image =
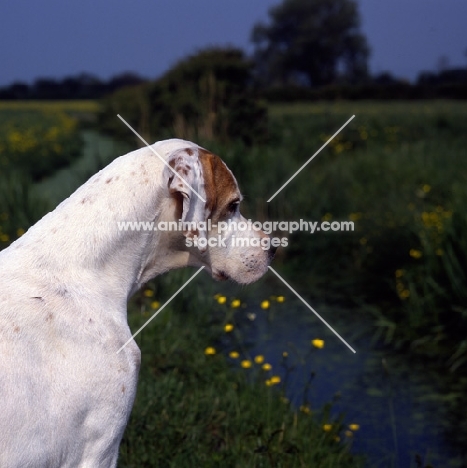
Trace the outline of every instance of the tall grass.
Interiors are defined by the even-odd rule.
[[[0,174],[0,250],[6,247],[12,242],[22,235],[28,228],[49,211],[50,205],[47,200],[37,196],[33,191],[31,182],[27,177],[20,173],[11,173],[7,175]]]

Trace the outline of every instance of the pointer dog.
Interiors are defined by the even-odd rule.
[[[140,362],[140,350],[133,340],[120,352],[116,352],[132,337],[127,322],[127,300],[143,284],[155,276],[172,269],[188,266],[203,266],[216,280],[231,279],[240,283],[250,283],[260,278],[267,270],[272,254],[259,246],[234,247],[229,243],[205,248],[187,247],[187,238],[210,239],[218,233],[193,227],[184,231],[143,231],[118,229],[118,222],[203,221],[245,221],[238,209],[241,197],[235,178],[220,158],[191,142],[174,139],[156,143],[152,146],[173,170],[172,172],[148,146],[120,157],[94,176],[8,248],[0,253],[0,468],[115,467],[119,445],[133,405]],[[241,232],[243,238],[269,240],[262,231]],[[228,240],[236,232],[230,229],[223,234]],[[206,201],[201,201],[192,188]]]

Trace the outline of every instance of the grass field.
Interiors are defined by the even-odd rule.
[[[56,112],[79,113],[94,113],[98,111],[99,107],[98,101],[86,100],[78,101],[74,100],[66,101],[51,101],[29,100],[27,101],[0,101],[0,113],[15,111],[20,112],[38,111],[42,113]]]

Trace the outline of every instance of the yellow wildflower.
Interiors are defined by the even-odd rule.
[[[277,296],[276,301],[280,303],[284,302],[285,301],[285,297],[283,296]]]
[[[255,356],[254,360],[256,364],[260,364],[264,362],[264,356],[260,355],[256,355],[258,356]]]
[[[413,258],[417,259],[421,258],[423,254],[422,253],[420,250],[415,249],[411,249],[409,252],[409,255]]]
[[[225,304],[227,300],[228,299],[224,296],[218,296],[217,298],[217,302],[220,304]]]
[[[352,423],[354,424],[349,424],[349,429],[353,431],[356,431],[360,429],[360,425],[358,424]]]
[[[247,368],[251,368],[252,366],[252,362],[249,360],[242,360],[241,363],[241,367],[247,369]]]
[[[349,219],[354,222],[360,220],[362,216],[362,214],[361,212],[357,212],[355,213],[350,213],[349,215]]]
[[[260,305],[262,309],[266,309],[265,310],[269,308],[270,306],[270,302],[267,300],[263,300],[265,301],[262,301]]]
[[[232,351],[229,353],[229,357],[233,359],[235,359],[239,358],[239,353],[236,351]]]
[[[324,424],[323,426],[323,430],[326,432],[330,432],[332,429],[332,424]]]
[[[232,308],[236,308],[240,307],[241,303],[242,302],[238,299],[236,299],[231,302],[231,306]]]
[[[154,296],[154,292],[152,290],[146,289],[143,293],[145,297],[152,297]]]
[[[228,333],[229,332],[230,332],[234,329],[234,325],[233,325],[229,323],[224,326],[224,331]]]
[[[154,309],[158,309],[160,306],[160,302],[158,301],[155,301],[151,302],[151,308]]]
[[[410,291],[407,289],[405,289],[401,291],[400,294],[399,294],[402,299],[405,299],[409,297],[410,295]]]
[[[270,371],[272,368],[271,364],[267,363],[265,363],[262,365],[262,369],[265,371]]]
[[[215,348],[211,347],[207,347],[204,352],[206,356],[207,355],[212,355],[216,354],[216,352]]]
[[[315,347],[319,349],[321,349],[323,348],[325,343],[324,340],[320,339],[313,339],[311,342],[311,344]]]

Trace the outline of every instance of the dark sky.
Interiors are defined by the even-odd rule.
[[[250,34],[253,25],[260,20],[266,20],[269,7],[278,3],[277,0],[123,0],[4,0],[0,8],[0,86],[19,80],[29,82],[40,76],[58,78],[86,71],[103,78],[125,71],[135,71],[146,77],[157,77],[182,57],[208,45],[236,45],[251,51]],[[362,31],[366,35],[372,50],[370,65],[372,72],[390,71],[398,77],[414,79],[420,70],[435,70],[442,56],[446,57],[450,66],[467,66],[467,0],[358,0],[362,22]]]

